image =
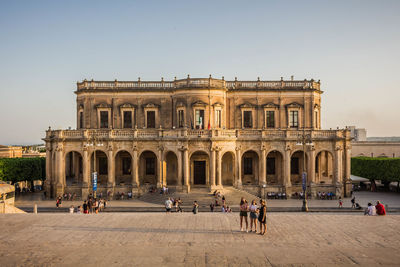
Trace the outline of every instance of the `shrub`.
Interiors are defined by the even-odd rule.
[[[41,158],[0,158],[0,180],[7,181],[12,181],[13,183],[26,180],[31,181],[39,179],[44,180],[46,176],[45,158]]]
[[[380,180],[384,182],[400,181],[400,158],[381,158],[359,157],[353,157],[351,160],[351,172],[352,174],[372,180]]]

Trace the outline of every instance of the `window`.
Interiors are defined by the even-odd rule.
[[[180,128],[184,127],[184,110],[178,110],[178,127]]]
[[[315,111],[315,127],[318,128],[318,121],[319,123],[318,116],[318,111]]]
[[[123,111],[123,128],[132,128],[132,111]]]
[[[215,110],[215,125],[217,128],[221,128],[221,110],[219,109],[217,110]]]
[[[315,162],[315,172],[318,173],[319,171],[319,157],[316,157]]]
[[[267,174],[271,175],[275,175],[275,158],[267,158]]]
[[[99,174],[102,175],[107,175],[108,173],[107,158],[105,157],[100,157],[98,158],[99,166]]]
[[[244,159],[244,173],[245,175],[249,175],[253,174],[252,169],[253,171],[252,166],[252,158],[246,157]]]
[[[83,111],[80,111],[79,114],[79,128],[82,129],[83,127]]]
[[[195,109],[195,125],[196,129],[204,129],[204,110],[197,109],[196,111]]]
[[[155,158],[146,158],[146,175],[154,175],[155,173]]]
[[[299,174],[299,158],[297,157],[292,157],[291,160],[291,174]]]
[[[275,112],[273,111],[266,111],[266,123],[267,128],[275,128]]]
[[[252,111],[244,111],[243,114],[243,127],[246,128],[252,128]]]
[[[289,114],[289,127],[298,127],[298,111],[290,111]]]
[[[107,128],[109,127],[108,116],[108,111],[100,111],[100,128]]]
[[[147,111],[147,128],[155,128],[155,111]]]
[[[130,175],[131,173],[131,159],[127,157],[123,157],[125,158],[122,158],[122,174],[125,175]]]

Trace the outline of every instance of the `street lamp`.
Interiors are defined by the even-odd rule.
[[[302,211],[306,212],[308,211],[307,196],[307,178],[306,163],[305,165],[306,159],[306,155],[305,151],[306,145],[310,145],[309,146],[313,145],[312,141],[311,134],[307,135],[305,134],[305,130],[303,127],[303,133],[297,137],[299,137],[299,138],[296,144],[297,145],[299,145],[303,146],[303,165],[302,182],[303,196],[303,200]]]
[[[96,139],[96,137],[94,134],[93,136],[90,143],[86,143],[88,144],[86,145],[94,148],[94,166],[92,174],[93,193],[94,198],[96,198],[97,186],[97,179],[96,162],[96,147],[99,146],[99,147],[103,146],[103,144],[100,140]]]

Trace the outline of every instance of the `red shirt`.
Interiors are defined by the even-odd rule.
[[[378,204],[374,207],[376,207],[377,214],[380,215],[386,215],[386,213],[384,205],[380,203],[381,204]]]

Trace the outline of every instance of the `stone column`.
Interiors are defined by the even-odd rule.
[[[177,180],[177,184],[180,188],[182,185],[182,178],[183,180],[182,171],[182,166],[183,168],[182,159],[182,153],[180,150],[177,156],[177,176],[178,182]]]
[[[351,173],[351,147],[349,146],[347,147],[346,148],[346,161],[345,172],[345,176],[343,180],[344,192],[344,197],[347,197],[349,192],[350,191],[352,186],[351,183],[350,179]]]
[[[266,184],[266,149],[263,147],[261,150],[261,158],[262,156],[261,163],[261,168],[260,179],[259,184],[262,185]]]
[[[333,182],[336,187],[337,182],[338,183],[341,183],[342,181],[342,152],[341,147],[337,146],[335,150],[335,171],[334,180]]]
[[[189,175],[189,160],[188,149],[186,148],[184,148],[183,153],[183,165],[184,173],[183,171],[184,177],[184,189],[186,192],[190,192],[190,188]]]
[[[90,169],[90,162],[88,156],[88,151],[87,147],[84,147],[83,149],[82,162],[82,180],[81,191],[82,189],[81,195],[82,199],[86,199],[89,193],[89,189]]]
[[[241,166],[241,151],[240,147],[236,147],[236,160],[237,178],[236,185],[239,189],[240,188],[242,187],[242,183]]]
[[[162,187],[164,183],[163,182],[163,160],[164,162],[163,155],[163,147],[159,147],[158,159],[157,174],[158,172],[157,188],[161,188]]]
[[[136,147],[133,148],[132,166],[132,187],[134,188],[138,188],[139,184],[138,175],[138,152]]]
[[[335,164],[333,185],[335,190],[335,193],[337,196],[342,195],[342,151],[343,151],[341,147],[340,146],[336,146],[335,151]]]
[[[216,152],[215,148],[211,148],[211,152],[210,167],[210,182],[211,190],[215,190],[214,189],[216,185],[215,172],[216,174],[216,168],[215,164]]]
[[[51,194],[51,189],[53,183],[54,185],[54,181],[52,181],[52,174],[51,176],[52,170],[52,166],[53,164],[52,159],[52,155],[51,144],[46,144],[46,177],[45,184],[46,196],[47,198],[52,197],[53,197]]]
[[[222,158],[221,151],[220,148],[217,152],[217,185],[218,187],[222,187]]]
[[[108,154],[108,175],[107,186],[112,192],[115,185],[115,162],[114,155],[112,147],[109,147]],[[100,167],[99,165],[98,167]]]
[[[290,172],[291,154],[291,152],[290,147],[286,147],[285,151],[284,164],[284,185],[286,188],[287,195],[289,196],[289,188],[291,187]]]
[[[311,147],[309,152],[308,159],[309,157],[308,164],[308,183],[310,186],[311,191],[311,195],[314,199],[316,197],[315,178],[315,151],[314,147]]]
[[[65,174],[64,176],[65,171],[65,167],[63,157],[63,149],[62,145],[58,145],[56,149],[56,162],[57,160],[56,167],[56,180],[55,195],[56,197],[61,195],[64,193],[64,189],[65,183],[64,184],[65,178]]]

